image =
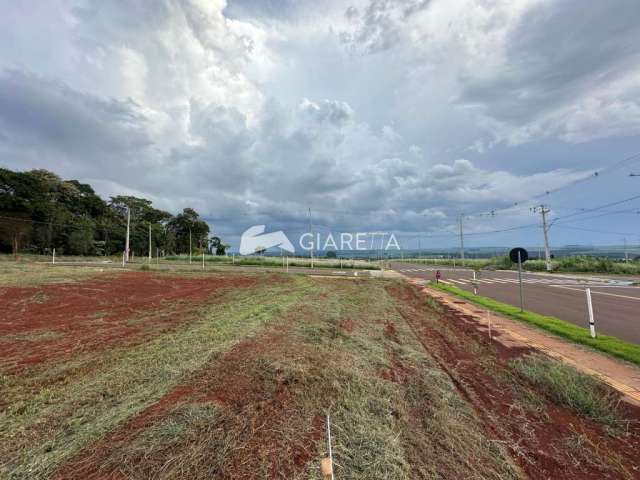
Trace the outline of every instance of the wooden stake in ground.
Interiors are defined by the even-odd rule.
[[[330,422],[330,418],[328,413],[327,415],[327,431],[328,453],[328,457],[323,458],[321,461],[321,473],[324,479],[329,479],[334,480],[333,466],[332,451],[331,439]]]

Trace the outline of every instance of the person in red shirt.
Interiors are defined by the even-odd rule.
[[[435,275],[436,281],[436,283],[439,283],[441,276],[441,274],[440,270],[437,270]]]

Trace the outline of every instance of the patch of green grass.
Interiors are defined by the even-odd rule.
[[[322,370],[302,367],[307,401],[318,409],[318,397],[331,404],[337,478],[380,480],[415,478],[474,478],[479,463],[483,465],[482,478],[518,478],[517,469],[500,445],[489,440],[468,404],[462,399],[449,378],[423,348],[399,312],[397,301],[385,289],[386,281],[352,282],[345,284],[325,279],[320,295],[309,298],[307,303],[315,313],[296,326],[300,340],[319,352],[326,365]],[[381,372],[395,368],[401,379],[390,380],[382,377]],[[338,322],[345,319],[353,320],[353,330],[340,330]],[[317,464],[314,464],[303,479],[317,478]],[[394,325],[393,338],[386,333],[387,325]],[[292,365],[278,364],[279,369],[290,369]],[[326,453],[322,444],[318,447],[322,455]]]
[[[217,256],[207,255],[204,262],[211,263],[228,265],[243,266],[283,267],[283,258],[278,256],[236,256],[235,258],[228,256]],[[377,264],[368,262],[364,260],[343,259],[341,263],[339,259],[313,258],[313,268],[352,269],[379,270],[380,268]],[[300,267],[309,268],[311,265],[311,259],[307,257],[289,257],[288,263],[289,267]],[[188,262],[188,256],[182,255],[172,255],[162,259],[163,262]],[[194,257],[193,263],[197,263],[201,262],[201,257]]]
[[[528,355],[511,362],[511,367],[519,374],[538,387],[546,394],[558,403],[571,409],[577,413],[607,425],[614,426],[619,420],[617,409],[618,401],[615,394],[604,387],[602,383],[592,376],[585,374],[566,364],[540,355]]]
[[[493,299],[474,294],[450,285],[431,283],[431,287],[456,295],[502,315],[534,325],[544,330],[582,345],[590,347],[618,358],[640,365],[640,346],[622,340],[616,337],[599,334],[595,339],[591,337],[588,329],[580,327],[555,317],[543,315],[528,311],[521,312],[519,307],[503,303]]]
[[[12,262],[0,262],[0,286],[7,286],[30,287],[43,284],[64,283],[75,282],[99,275],[103,272],[94,267],[79,267],[55,266],[47,264],[43,264]]]
[[[229,348],[245,336],[252,334],[279,317],[282,311],[304,298],[309,286],[303,277],[291,277],[291,283],[264,285],[232,295],[222,304],[216,304],[204,309],[183,328],[131,348],[118,348],[100,353],[100,361],[89,371],[68,381],[41,387],[24,375],[3,377],[3,399],[8,403],[0,413],[0,478],[47,478],[56,466],[85,446],[155,402],[173,388],[189,373],[199,368],[212,356]],[[41,373],[39,377],[46,384],[49,377]],[[59,372],[59,366],[54,366],[52,376]]]

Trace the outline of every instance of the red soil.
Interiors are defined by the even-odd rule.
[[[288,335],[288,329],[281,327],[252,339],[244,340],[222,356],[210,362],[189,379],[132,419],[66,463],[53,477],[57,479],[112,480],[126,477],[122,471],[135,472],[135,478],[150,478],[165,463],[168,452],[163,452],[161,446],[139,458],[132,452],[122,454],[126,447],[147,429],[167,418],[183,403],[200,404],[212,403],[223,408],[217,425],[210,425],[207,430],[185,440],[184,444],[172,444],[170,453],[174,455],[182,448],[193,451],[194,443],[202,442],[209,451],[222,437],[230,439],[229,452],[222,465],[215,465],[212,454],[198,457],[199,463],[190,464],[188,478],[252,479],[262,477],[289,479],[317,455],[316,446],[323,434],[323,419],[318,415],[305,414],[296,397],[303,391],[295,379],[286,378],[276,372],[274,377],[262,371],[264,358],[274,356],[280,359],[301,354]],[[126,467],[121,463],[126,458]]]
[[[453,338],[443,335],[433,322],[425,320],[422,314],[425,304],[424,298],[417,288],[408,286],[400,287],[394,286],[387,290],[406,305],[400,312],[425,348],[449,376],[460,393],[474,408],[489,436],[505,443],[512,456],[529,478],[540,479],[561,478],[565,480],[580,480],[614,478],[640,478],[640,425],[640,411],[629,406],[624,406],[623,413],[632,421],[627,432],[616,436],[608,435],[600,425],[548,400],[544,404],[545,416],[537,416],[532,412],[518,407],[518,400],[513,389],[497,382],[499,371],[508,371],[508,361],[532,351],[527,349],[506,347],[494,341],[490,350],[496,363],[490,373],[483,365],[482,344],[487,342],[486,332],[481,331],[481,326],[468,317],[458,315],[452,310],[447,310],[440,320],[449,325]],[[588,457],[588,449],[594,449],[623,467],[627,474],[623,476],[610,466],[590,461]],[[571,444],[575,446],[577,437],[586,443],[571,451]],[[395,371],[386,374],[396,378],[403,372]],[[481,349],[469,348],[470,342],[475,342]],[[539,397],[546,399],[545,393],[538,390]],[[526,385],[533,390],[537,390],[533,385]]]
[[[170,329],[185,320],[187,315],[209,300],[220,296],[229,289],[250,287],[256,284],[256,278],[242,276],[200,277],[170,276],[144,272],[126,272],[114,276],[98,278],[83,282],[47,285],[23,288],[13,287],[0,288],[0,370],[14,370],[78,352],[96,351],[115,344],[129,344]]]

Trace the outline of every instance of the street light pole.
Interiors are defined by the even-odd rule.
[[[127,226],[126,233],[125,254],[125,262],[129,262],[130,241],[130,207],[127,206]]]
[[[547,222],[546,214],[550,212],[550,209],[544,205],[540,205],[533,208],[533,212],[540,211],[542,218],[542,222],[544,238],[545,257],[546,269],[547,271],[551,271],[551,264],[550,251],[548,237],[548,233],[550,226]]]
[[[460,214],[459,219],[459,225],[460,247],[460,255],[461,261],[464,266],[464,261],[465,257],[464,252],[464,245],[463,224],[463,214]]]

